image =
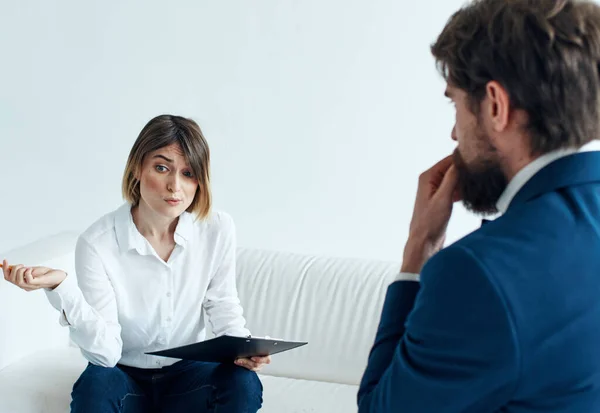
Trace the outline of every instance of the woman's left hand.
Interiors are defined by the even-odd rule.
[[[266,357],[261,357],[241,358],[236,360],[235,363],[237,365],[248,369],[252,371],[257,372],[266,364],[271,364],[271,356],[264,356]]]

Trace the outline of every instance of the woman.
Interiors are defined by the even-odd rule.
[[[60,270],[16,265],[10,270],[6,260],[3,266],[5,279],[26,290],[44,288],[51,303],[61,313],[60,323],[70,328],[70,336],[90,363],[73,387],[71,409],[73,413],[138,412],[158,411],[167,413],[215,411],[228,412],[256,412],[262,404],[262,386],[255,372],[270,361],[269,357],[236,360],[237,365],[183,361],[148,355],[144,353],[201,341],[205,338],[204,316],[205,312],[216,335],[248,336],[235,284],[235,229],[231,217],[221,212],[211,212],[211,195],[209,181],[209,148],[198,125],[192,120],[177,116],[163,115],[153,119],[143,128],[130,153],[123,179],[122,189],[126,204],[98,220],[79,237],[75,251],[77,279]]]

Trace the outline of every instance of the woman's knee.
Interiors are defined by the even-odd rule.
[[[94,391],[106,389],[122,389],[126,390],[128,388],[129,380],[127,375],[117,367],[109,368],[94,365],[90,363],[76,382],[73,389],[74,391]]]
[[[71,412],[118,411],[122,408],[126,398],[130,395],[135,395],[131,380],[126,373],[121,370],[117,367],[109,368],[89,364],[74,385],[72,393]]]
[[[246,395],[250,397],[255,396],[260,396],[262,399],[263,387],[261,381],[256,373],[245,368],[236,366],[231,373],[230,382],[231,386],[238,392]]]
[[[262,404],[263,398],[263,389],[261,381],[256,373],[247,369],[233,365],[228,365],[222,364],[218,370],[218,376],[220,376],[216,383],[216,398],[218,404],[229,411],[240,411],[255,412],[259,410]]]

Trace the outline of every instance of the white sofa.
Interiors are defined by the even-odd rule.
[[[349,413],[356,412],[356,395],[359,383],[375,333],[386,290],[398,271],[398,263],[351,259],[325,258],[288,253],[239,248],[238,253],[237,285],[250,330],[256,335],[308,341],[308,346],[273,356],[273,363],[260,374],[264,389],[264,401],[261,413],[299,413],[303,412]],[[0,413],[68,413],[72,385],[87,364],[78,349],[69,344],[68,330],[58,325],[58,314],[49,304],[42,291],[27,293],[0,279]],[[74,274],[74,249],[77,233],[64,232],[3,254],[11,262],[62,268]]]

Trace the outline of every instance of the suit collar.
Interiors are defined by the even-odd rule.
[[[545,166],[529,180],[524,185],[514,197],[508,207],[509,210],[543,194],[561,189],[566,187],[594,182],[600,182],[600,152],[597,151],[576,153],[563,157]]]
[[[513,199],[516,195],[530,179],[546,166],[563,157],[579,152],[600,151],[600,140],[593,140],[579,148],[573,147],[565,148],[549,152],[540,156],[524,167],[513,177],[498,200],[496,205],[499,213],[505,213]]]

